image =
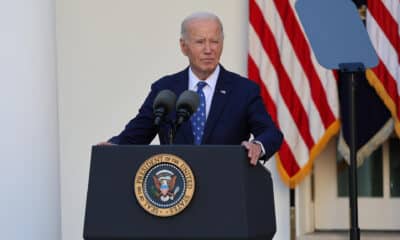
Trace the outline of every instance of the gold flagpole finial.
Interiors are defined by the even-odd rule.
[[[367,7],[366,5],[362,5],[358,10],[360,16],[362,20],[366,20],[366,15]]]

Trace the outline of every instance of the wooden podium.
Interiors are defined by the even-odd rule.
[[[84,239],[90,240],[121,239],[255,239],[272,239],[276,231],[273,190],[272,180],[269,172],[260,163],[255,167],[250,165],[244,148],[240,146],[213,145],[195,146],[188,145],[134,146],[94,146],[92,150],[90,173],[86,206],[86,213],[84,227]],[[141,206],[135,196],[134,183],[136,173],[143,162],[158,154],[171,154],[183,159],[190,167],[195,177],[195,188],[192,200],[184,210],[175,216],[167,217],[160,217],[149,214]]]

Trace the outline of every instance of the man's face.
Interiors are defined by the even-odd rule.
[[[222,52],[223,44],[223,38],[220,26],[216,20],[192,20],[187,23],[187,31],[184,39],[180,39],[180,44],[183,54],[187,56],[194,74],[199,78],[204,80],[214,71],[218,64]]]

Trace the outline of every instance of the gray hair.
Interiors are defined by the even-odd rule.
[[[212,13],[208,12],[196,12],[188,16],[182,21],[181,26],[181,37],[182,39],[186,39],[187,30],[187,26],[190,21],[195,20],[213,20],[217,21],[220,27],[222,38],[224,37],[223,28],[222,22],[220,21],[219,17]]]

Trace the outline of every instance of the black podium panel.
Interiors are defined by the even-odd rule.
[[[84,231],[84,239],[91,239],[272,239],[276,229],[275,222],[274,204],[272,182],[269,172],[259,164],[255,167],[249,165],[244,148],[239,146],[175,146],[93,146],[88,190]],[[185,160],[191,168],[195,177],[195,190],[193,198],[188,207],[179,214],[171,217],[162,218],[151,215],[141,208],[135,197],[134,190],[134,179],[139,166],[147,159],[159,153],[168,154],[173,154]]]

